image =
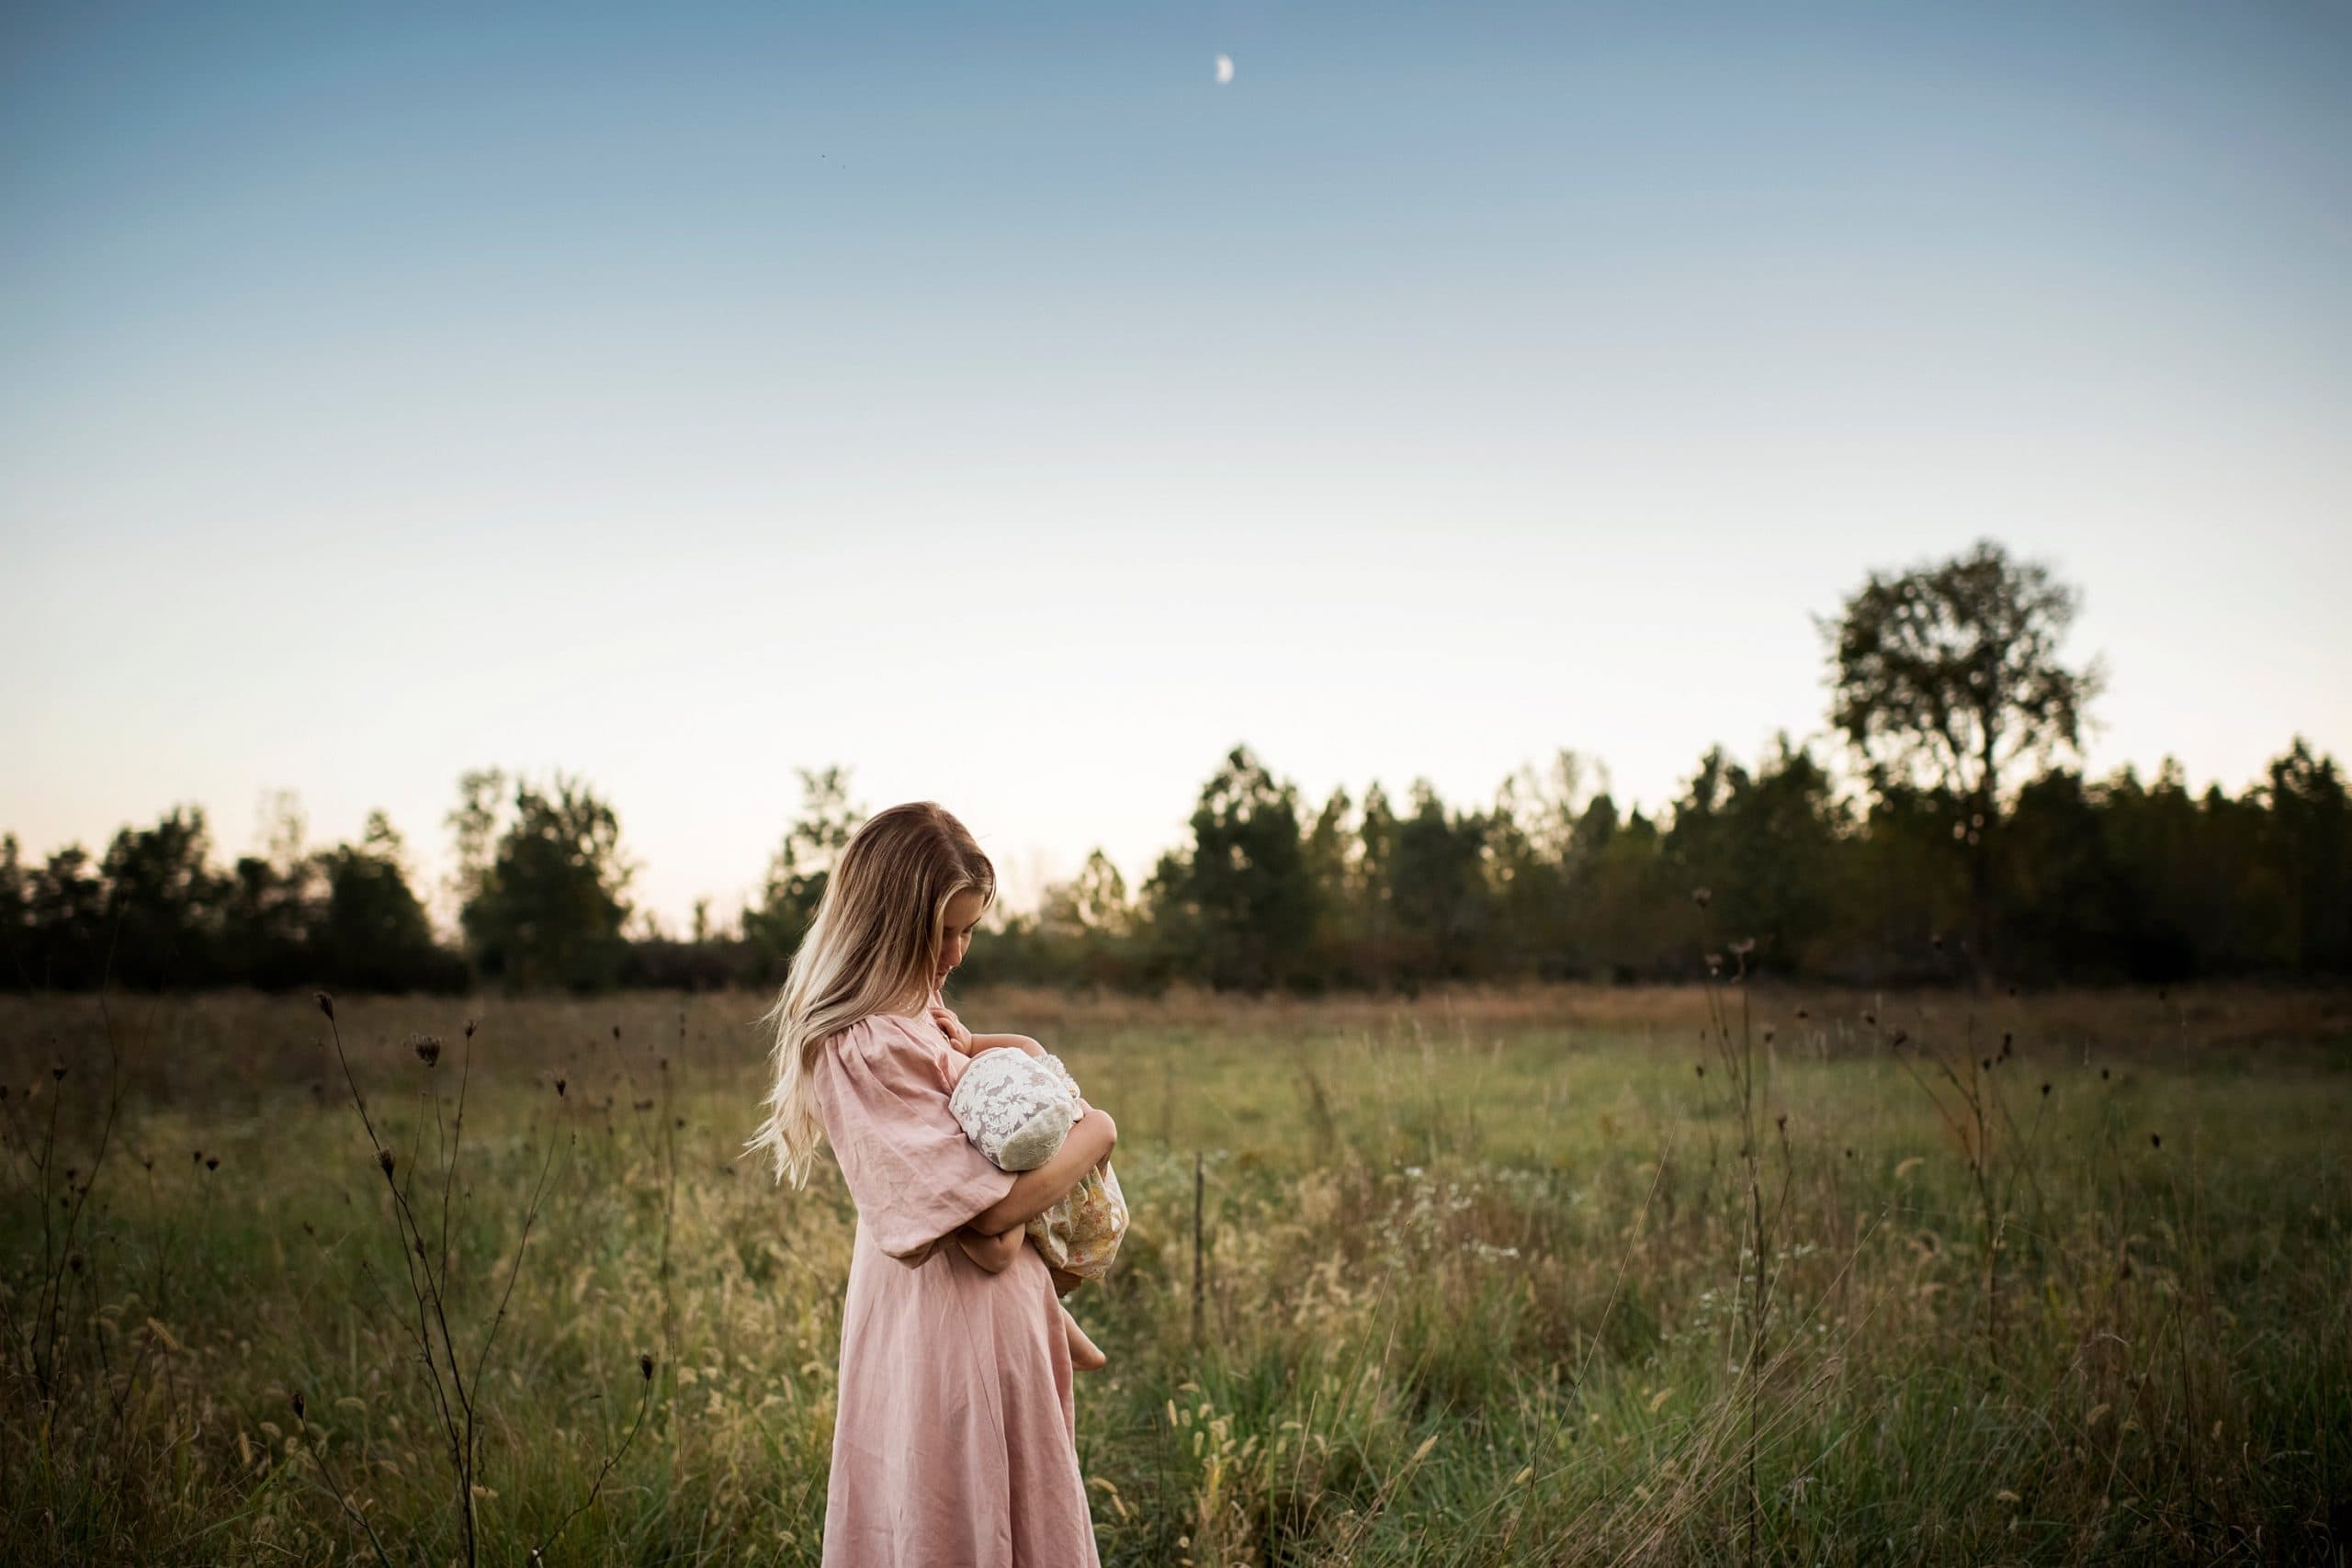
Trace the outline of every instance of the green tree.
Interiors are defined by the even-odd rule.
[[[1402,964],[1416,977],[1459,977],[1477,967],[1483,945],[1491,934],[1492,902],[1485,868],[1487,819],[1484,813],[1450,811],[1425,778],[1413,784],[1410,815],[1398,820],[1388,868],[1389,903],[1399,931],[1412,944]]]
[[[820,900],[832,867],[868,811],[851,800],[848,770],[836,764],[819,771],[797,769],[802,786],[802,807],[771,859],[758,899],[745,908],[741,919],[743,936],[763,973],[779,974],[797,950]]]
[[[1752,773],[1716,747],[1709,750],[1675,807],[1664,847],[1689,887],[1710,889],[1714,929],[1733,939],[1751,938],[1758,943],[1754,964],[1785,971],[1795,968],[1825,936],[1834,912],[1842,838],[1851,826],[1828,774],[1806,747],[1796,747],[1785,733]]]
[[[518,781],[513,799],[514,814],[477,873],[459,920],[479,972],[514,987],[562,987],[581,991],[608,987],[621,976],[628,952],[622,931],[630,910],[624,895],[634,870],[622,858],[616,813],[584,784],[559,774],[548,791]],[[483,806],[473,781],[495,775],[467,775],[451,824],[458,832],[461,867],[465,863],[473,812]]]
[[[1950,817],[1951,836],[1964,849],[1972,920],[1971,958],[1981,981],[1992,964],[1994,844],[2007,800],[2003,783],[2020,761],[2078,749],[2086,707],[2104,684],[2098,661],[2069,668],[2058,651],[2079,607],[2079,595],[2040,563],[2014,561],[1999,544],[1985,539],[1956,558],[1894,574],[1871,573],[1835,620],[1818,623],[1829,647],[1833,721],[1862,761],[1872,786],[1883,797],[1905,787],[1926,791]]]
[[[2352,818],[2342,773],[2332,758],[2315,755],[2299,735],[2288,752],[2269,764],[2265,795],[2270,816],[2269,858],[2288,893],[2292,921],[2294,962],[2304,974],[2352,974]]]
[[[1190,853],[1164,855],[1148,888],[1148,899],[1182,969],[1218,987],[1257,989],[1300,981],[1315,920],[1314,889],[1303,852],[1295,784],[1277,781],[1246,746],[1237,746],[1204,786],[1191,818]]]
[[[424,908],[411,888],[401,839],[382,811],[370,811],[359,844],[338,844],[317,858],[326,890],[324,908],[312,935],[312,961],[319,978],[331,987],[348,990],[399,991],[450,988],[463,977],[452,956],[436,943]]]
[[[225,892],[224,880],[209,867],[209,833],[201,807],[175,807],[149,829],[119,829],[100,866],[114,978],[124,985],[149,987],[203,986],[218,978],[220,913]]]

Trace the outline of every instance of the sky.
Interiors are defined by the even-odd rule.
[[[0,822],[34,857],[198,804],[223,859],[261,848],[263,800],[296,791],[316,843],[350,838],[381,807],[437,880],[461,771],[582,777],[617,807],[639,903],[672,927],[741,906],[800,802],[799,769],[845,764],[861,805],[936,798],[975,830],[1016,907],[1099,847],[1139,880],[1227,750],[1245,742],[1310,800],[1423,778],[1462,806],[1566,747],[1604,762],[1620,803],[1662,807],[1711,743],[1752,759],[1780,732],[1828,739],[1818,628],[1863,579],[1996,539],[2083,590],[2069,655],[2109,667],[2086,760],[2244,789],[2297,734],[2344,758],[2352,739],[2352,11],[2295,5],[1330,5],[1221,0],[1202,6],[7,6],[0,28]]]

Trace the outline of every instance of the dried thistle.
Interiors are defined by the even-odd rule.
[[[424,1033],[412,1033],[409,1043],[419,1060],[429,1068],[436,1065],[442,1047],[442,1042],[435,1036]]]

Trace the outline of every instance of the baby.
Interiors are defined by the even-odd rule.
[[[1059,1150],[1070,1126],[1086,1113],[1079,1087],[1057,1058],[1025,1035],[972,1035],[943,1003],[933,1000],[930,1014],[954,1047],[969,1058],[951,1095],[951,1110],[969,1139],[1000,1168],[1017,1171],[1035,1168]],[[1116,1178],[1107,1159],[1089,1172],[1069,1193],[1025,1224],[1025,1236],[1046,1259],[1060,1293],[1106,1273],[1126,1229],[1128,1214]],[[1108,1360],[1065,1307],[1060,1307],[1064,1331],[1076,1370],[1099,1370]],[[975,1244],[966,1242],[967,1252],[978,1256]]]

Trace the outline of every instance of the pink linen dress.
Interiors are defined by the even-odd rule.
[[[822,1562],[832,1568],[1100,1568],[1089,1504],[1077,1461],[1073,1371],[1048,1266],[1034,1247],[1023,1246],[1004,1273],[992,1275],[971,1261],[950,1234],[1007,1194],[1015,1181],[969,1142],[949,1110],[949,1092],[966,1062],[928,1018],[876,1014],[823,1041],[811,1075],[816,1108],[859,1215],[844,1305]]]

